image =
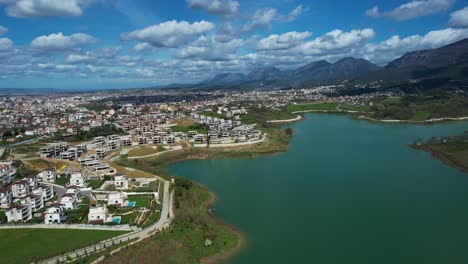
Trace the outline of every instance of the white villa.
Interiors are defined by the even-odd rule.
[[[21,180],[16,182],[11,185],[11,189],[13,194],[13,197],[20,198],[25,197],[30,194],[30,190],[29,185],[27,180]]]
[[[12,192],[10,188],[1,187],[0,190],[0,208],[8,208],[11,204],[13,197],[13,196]]]
[[[115,176],[114,181],[115,188],[118,190],[127,190],[129,187],[128,177],[127,176],[122,174],[119,174]]]
[[[26,177],[25,178],[28,183],[30,191],[31,190],[35,189],[38,185],[38,180],[36,175],[29,175]]]
[[[122,192],[112,192],[108,194],[107,199],[107,204],[110,205],[127,206],[128,204],[128,197],[126,193]]]
[[[52,170],[46,170],[38,174],[38,177],[44,182],[54,183],[57,177],[57,174]]]
[[[25,197],[26,198],[21,199],[20,203],[23,205],[29,205],[33,213],[43,208],[44,206],[44,202],[42,196],[42,194],[40,195],[31,194]]]
[[[70,181],[70,185],[72,185],[80,187],[85,187],[85,184],[87,180],[87,176],[80,172],[74,172],[71,174]]]
[[[67,220],[67,216],[66,211],[64,206],[56,203],[57,204],[53,204],[48,208],[46,210],[43,214],[44,223],[47,224],[57,223],[59,224]]]
[[[30,220],[32,217],[32,211],[29,205],[15,205],[15,206],[8,208],[5,212],[5,214],[7,218],[8,223],[13,222],[24,222]]]
[[[72,210],[76,208],[77,204],[76,196],[74,194],[70,193],[67,193],[63,195],[60,200],[60,204],[63,205],[64,208],[68,210]]]
[[[12,165],[12,162],[0,162],[0,186],[5,186],[9,184],[14,180],[16,172],[16,168]]]
[[[104,203],[104,205],[99,205],[94,202],[95,203],[92,203],[89,209],[88,218],[88,223],[93,224],[100,224],[108,222],[109,219],[107,207]]]

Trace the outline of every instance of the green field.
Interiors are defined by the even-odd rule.
[[[242,115],[241,118],[242,123],[247,124],[254,124],[254,123],[258,124],[263,125],[267,123],[267,121],[274,120],[280,120],[291,119],[296,117],[296,115],[292,114],[287,111],[273,110],[262,108],[249,108],[248,110],[248,114]]]
[[[30,263],[34,261],[56,256],[62,253],[81,248],[109,238],[123,234],[125,232],[115,232],[92,230],[70,230],[62,229],[58,230],[52,229],[4,229],[0,231],[0,251],[2,252],[1,263]]]
[[[340,104],[337,102],[318,102],[316,103],[303,104],[291,105],[287,106],[286,110],[289,112],[304,111],[337,111],[337,106]]]
[[[141,195],[137,196],[131,196],[129,197],[129,201],[135,201],[136,203],[135,207],[143,207],[150,208],[151,206],[151,197],[148,195]]]
[[[426,144],[422,146],[422,149],[430,151],[435,157],[440,159],[449,165],[453,166],[463,171],[468,172],[468,141],[459,141],[455,142],[451,142],[432,144]]]
[[[381,119],[394,119],[414,121],[424,121],[430,119],[448,117],[457,117],[468,116],[468,100],[461,96],[459,97],[443,94],[433,94],[435,95],[415,96],[393,97],[385,97],[375,98],[373,101],[374,105],[370,108],[371,116],[372,118]]]
[[[196,131],[200,134],[205,134],[206,132],[205,126],[204,126],[201,124],[192,124],[194,125],[186,126],[175,126],[171,127],[172,131],[175,132],[181,132],[186,133],[189,131]]]

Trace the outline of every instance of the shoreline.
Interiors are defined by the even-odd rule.
[[[451,157],[443,152],[426,145],[417,145],[411,144],[413,145],[408,145],[412,148],[430,153],[432,158],[436,159],[441,161],[446,165],[453,168],[465,173],[468,173],[468,168],[460,164],[455,160]]]
[[[378,119],[372,118],[364,115],[360,115],[362,116],[357,117],[357,119],[369,121],[373,122],[390,123],[414,124],[430,124],[446,122],[455,121],[467,121],[468,117],[447,117],[430,119],[422,121],[412,120],[389,119],[388,120],[384,119]]]
[[[246,236],[236,228],[230,225],[225,223],[215,215],[213,213],[209,213],[210,217],[218,224],[224,227],[230,232],[234,234],[237,238],[237,244],[232,248],[228,250],[220,252],[214,255],[205,257],[199,261],[203,264],[216,264],[228,259],[232,257],[241,251],[244,247],[246,243]],[[213,205],[217,199],[216,194],[208,189],[208,188],[204,186],[199,184],[201,186],[207,190],[211,197],[203,204],[206,210],[209,210],[211,205]]]

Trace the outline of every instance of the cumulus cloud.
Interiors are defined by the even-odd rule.
[[[6,34],[8,32],[8,28],[5,27],[0,25],[0,35]]]
[[[6,4],[5,10],[8,16],[21,18],[40,17],[72,16],[81,16],[83,13],[83,8],[96,3],[103,3],[109,0],[0,0],[0,3]]]
[[[452,27],[463,28],[467,28],[468,26],[468,6],[464,8],[453,12],[450,15],[449,25]]]
[[[264,8],[256,11],[252,17],[251,21],[244,25],[243,29],[242,29],[244,32],[248,32],[253,31],[257,29],[269,29],[271,26],[271,22],[276,18],[277,14],[277,10],[273,8]]]
[[[82,33],[78,33],[67,36],[60,33],[53,33],[49,35],[45,36],[41,36],[34,39],[31,44],[32,47],[38,49],[46,51],[60,51],[69,50],[76,47],[90,44],[95,42],[95,38],[89,35]]]
[[[238,1],[226,0],[187,0],[187,3],[191,8],[196,9],[203,10],[207,12],[216,14],[225,15],[232,15],[237,13],[240,5]]]
[[[153,48],[154,47],[149,44],[145,42],[140,42],[142,43],[136,43],[138,44],[134,45],[133,50],[139,52],[147,51],[153,49]]]
[[[393,36],[386,40],[378,43],[370,43],[366,45],[360,50],[359,55],[380,64],[382,64],[397,58],[407,52],[424,49],[429,49],[438,48],[468,37],[468,29],[461,29],[447,28],[445,29],[431,31],[424,35],[414,35],[403,38],[397,35]]]
[[[66,59],[66,62],[69,63],[73,64],[78,63],[87,63],[93,61],[97,59],[92,55],[88,53],[89,54],[69,54]]]
[[[82,16],[82,10],[79,5],[77,0],[19,0],[7,5],[6,10],[7,15],[14,17],[27,17],[50,16]]]
[[[257,50],[269,50],[284,49],[288,49],[303,43],[304,40],[312,35],[312,33],[307,31],[301,32],[291,31],[293,32],[288,32],[283,34],[277,35],[279,34],[273,34],[265,38],[260,39],[257,44],[256,47]]]
[[[213,29],[215,24],[203,20],[198,22],[191,23],[184,21],[180,22],[173,20],[147,27],[143,29],[134,31],[129,33],[125,33],[121,35],[121,38],[126,41],[135,40],[143,42],[159,48],[175,48],[185,43],[195,36],[202,34]]]
[[[352,48],[358,47],[372,39],[375,35],[374,29],[369,28],[363,29],[358,29],[347,32],[337,29],[329,32],[322,36],[316,38],[310,41],[306,42],[299,47],[302,53],[308,55],[322,55],[328,53],[343,53]]]
[[[400,21],[413,19],[419,17],[430,15],[446,11],[455,3],[455,0],[415,0],[401,5],[392,10],[388,11],[381,12],[378,6],[374,6],[374,7],[366,11],[366,16],[377,18],[382,17],[386,17],[395,20]]]
[[[181,58],[193,60],[210,61],[220,61],[229,60],[235,58],[236,51],[244,44],[243,40],[239,39],[234,39],[230,41],[226,42],[218,42],[215,38],[202,36],[197,40],[192,42],[186,47],[180,50],[175,54],[177,58]]]
[[[9,50],[13,47],[13,43],[10,39],[6,38],[0,38],[0,51],[4,51]]]

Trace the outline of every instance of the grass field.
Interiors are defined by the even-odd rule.
[[[151,197],[147,195],[143,195],[133,196],[133,195],[129,197],[129,201],[134,201],[136,202],[136,206],[134,207],[143,207],[150,208],[151,206]]]
[[[30,263],[34,261],[51,257],[61,254],[62,252],[66,252],[94,244],[99,241],[123,234],[123,232],[115,232],[92,230],[70,230],[62,229],[58,230],[52,229],[2,229],[0,232],[0,251],[2,252],[1,263]]]
[[[149,155],[154,154],[160,152],[160,148],[159,150],[156,146],[155,148],[151,147],[137,147],[139,148],[134,148],[129,151],[128,154],[129,157],[135,157]]]
[[[426,144],[419,147],[424,150],[431,152],[434,157],[438,158],[448,165],[452,166],[458,169],[463,171],[468,172],[468,141],[462,141],[460,142],[452,142],[432,144]]]
[[[394,119],[414,121],[424,121],[430,119],[448,117],[457,117],[468,116],[468,102],[465,98],[442,94],[432,94],[434,95],[418,96],[390,97],[382,97],[373,99],[374,105],[369,109],[372,113],[371,117],[378,119]]]
[[[267,121],[274,120],[278,120],[291,119],[296,117],[297,116],[286,111],[273,110],[267,109],[261,108],[263,109],[255,108],[249,108],[248,110],[248,114],[242,115],[241,114],[241,119],[242,123],[247,124],[254,124],[254,123],[262,125],[267,123]]]
[[[286,110],[289,112],[304,111],[337,111],[337,106],[340,104],[337,102],[318,102],[316,103],[303,104],[291,105],[287,106]]]

